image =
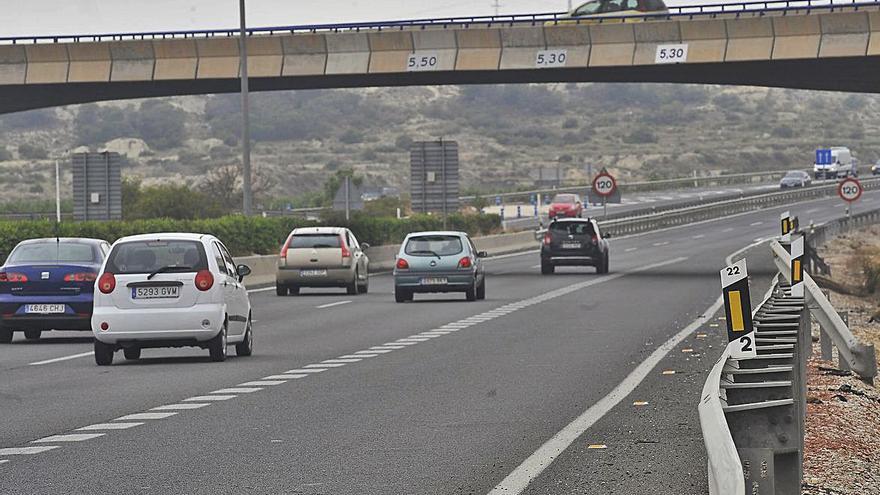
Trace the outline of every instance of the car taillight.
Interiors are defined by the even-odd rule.
[[[545,234],[543,240],[543,244],[548,246],[550,245],[552,241],[552,237],[550,233],[548,232],[546,233]]]
[[[65,275],[64,280],[66,282],[94,282],[97,277],[95,273],[89,272],[84,272],[82,273],[74,273]]]
[[[405,259],[401,258],[400,257],[397,261],[396,266],[397,269],[406,270],[404,269],[409,269],[409,267],[408,263]]]
[[[105,294],[110,294],[115,290],[116,284],[116,280],[114,274],[106,272],[99,278],[98,283],[98,287],[101,292]]]
[[[347,258],[351,257],[351,252],[347,246],[346,243],[345,239],[341,234],[340,236],[341,255],[343,258]]]
[[[459,269],[460,268],[471,268],[472,266],[472,262],[470,257],[465,257],[461,258],[458,264]]]
[[[294,236],[290,235],[282,246],[280,253],[280,258],[282,259],[286,259],[289,247],[292,241],[293,237]]]
[[[201,270],[196,274],[195,281],[195,285],[198,290],[202,291],[206,291],[212,288],[214,282],[214,278],[211,272],[207,270]]]
[[[28,278],[25,274],[12,272],[0,272],[0,282],[19,283],[24,283],[28,282]]]
[[[595,235],[593,235],[592,238],[592,243],[594,244],[598,244],[598,237]]]

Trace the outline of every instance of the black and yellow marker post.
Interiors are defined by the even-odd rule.
[[[730,348],[731,357],[737,359],[752,358],[756,356],[755,335],[752,320],[752,313],[746,260],[743,259],[721,270],[722,287]]]
[[[792,241],[790,247],[791,260],[790,267],[790,271],[791,297],[796,298],[804,298],[804,268],[803,264],[804,258],[805,248],[804,244],[805,240],[803,235],[796,235]]]
[[[790,211],[785,211],[780,216],[780,221],[782,240],[783,243],[787,243],[790,242],[790,235],[794,228],[794,223]]]

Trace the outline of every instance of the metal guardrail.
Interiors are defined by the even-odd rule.
[[[306,32],[377,31],[393,29],[467,26],[475,24],[488,25],[543,24],[547,22],[589,24],[653,20],[669,20],[681,17],[689,18],[714,17],[723,14],[739,15],[745,13],[764,15],[768,13],[779,13],[821,10],[849,9],[856,10],[865,7],[877,6],[878,2],[866,2],[854,0],[770,0],[669,7],[668,12],[629,16],[611,16],[599,18],[572,19],[564,12],[504,15],[446,17],[383,21],[277,26],[251,28],[247,30],[248,36]],[[153,31],[130,33],[78,34],[7,37],[0,37],[0,44],[83,42],[187,38],[238,37],[239,29],[225,29],[164,31]]]

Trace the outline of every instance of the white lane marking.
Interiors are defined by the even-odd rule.
[[[449,331],[441,331],[437,331],[423,332],[417,335],[426,336],[437,337],[447,335],[453,332]],[[500,314],[500,313],[495,316],[501,316],[504,314]]]
[[[332,368],[345,366],[345,363],[325,363],[323,364],[310,364],[305,366],[305,368]]]
[[[281,374],[277,375],[271,375],[263,378],[263,380],[291,380],[301,378],[307,376],[307,374]]]
[[[680,331],[658,348],[639,365],[607,395],[591,406],[573,421],[562,429],[523,462],[491,491],[488,495],[518,495],[526,489],[531,481],[539,475],[581,435],[631,393],[667,354],[692,333],[711,319],[723,304],[723,299],[719,297],[699,318]]]
[[[220,401],[224,401],[232,399],[238,396],[236,395],[206,395],[204,396],[199,396],[188,398],[183,400],[183,402],[203,402]]]
[[[399,339],[390,345],[395,345],[409,343],[418,343],[427,341],[432,339],[428,337],[407,337],[409,338]]]
[[[370,347],[368,350],[398,350],[403,348],[406,346],[398,345],[390,345],[386,344],[386,345]]]
[[[150,409],[152,411],[163,411],[186,410],[193,410],[202,408],[211,405],[210,403],[178,403],[176,404],[172,404],[155,407]]]
[[[813,209],[809,209],[804,213],[809,214],[813,213],[820,210],[816,208],[811,208]]]
[[[125,422],[130,421],[153,420],[159,420],[168,418],[177,414],[176,412],[156,412],[152,413],[146,412],[148,413],[138,413],[127,415],[114,419],[114,421],[118,421]]]
[[[6,460],[0,460],[0,464],[8,463],[10,461]]]
[[[391,352],[396,349],[372,349],[370,350],[358,351],[354,353],[357,354],[382,354],[386,353]]]
[[[105,435],[105,433],[81,433],[79,434],[69,434],[55,435],[32,441],[31,443],[46,443],[69,442],[79,442],[94,439]]]
[[[725,233],[730,232],[734,230],[733,228],[726,228],[722,230],[722,233]]]
[[[541,265],[539,264],[537,265],[535,265],[530,268],[532,269],[537,269],[541,268]]]
[[[700,234],[692,237],[692,239],[700,239],[705,237],[705,235],[704,234]]]
[[[357,362],[361,360],[361,358],[335,358],[337,359],[333,359],[325,360],[321,362],[322,364],[327,363],[327,364],[342,363],[344,364]]]
[[[351,300],[345,300],[347,301],[342,301],[316,306],[316,309],[324,309],[342,305],[348,304],[352,302]]]
[[[308,369],[294,369],[283,372],[285,373],[319,373],[327,370],[325,369],[327,368],[312,368]]]
[[[631,248],[629,248],[625,249],[625,252],[632,252],[637,250],[639,248],[633,247]]]
[[[750,224],[750,226],[758,226],[763,224],[763,222],[762,221],[758,221]]]
[[[285,374],[283,375],[273,375],[273,377],[281,377],[283,376],[287,378],[285,379],[298,379],[307,377],[312,375],[306,374]]]
[[[237,387],[235,388],[227,388],[214,391],[210,392],[212,394],[230,394],[251,393],[258,392],[264,389],[257,387]]]
[[[653,246],[658,247],[669,245],[670,243],[669,241],[665,241],[663,242],[653,243]]]
[[[395,348],[400,348],[400,346],[406,346],[415,345],[419,343],[420,342],[400,342],[396,341],[394,342]],[[391,349],[394,350],[396,349]]]
[[[377,354],[368,354],[364,353],[366,354],[352,355],[348,355],[340,356],[339,359],[348,359],[359,358],[357,359],[366,358],[376,357],[379,355]]]
[[[93,351],[89,352],[83,353],[67,356],[35,362],[29,363],[30,366],[35,366],[55,363],[84,357],[93,356],[94,352]]]
[[[260,381],[255,381],[247,382],[239,384],[239,386],[249,387],[250,386],[273,386],[277,385],[286,384],[288,380],[262,380]]]
[[[58,448],[58,446],[38,446],[33,447],[4,448],[0,448],[0,456],[19,455],[32,455],[42,453],[54,449]]]
[[[106,430],[120,430],[127,429],[145,424],[142,422],[130,422],[126,423],[120,422],[118,423],[103,423],[95,424],[79,428],[75,431],[83,431]]]
[[[269,287],[257,289],[252,289],[246,291],[250,294],[255,293],[267,292],[270,291],[275,290],[274,286],[270,287]]]

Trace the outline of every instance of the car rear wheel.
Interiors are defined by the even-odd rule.
[[[413,300],[413,294],[407,290],[399,288],[395,288],[395,301],[398,303],[402,303]]]
[[[289,292],[289,288],[286,286],[278,284],[276,284],[276,295],[279,296],[287,296]]]
[[[369,285],[369,276],[367,276],[363,282],[363,283],[358,285],[358,292],[362,294],[366,294],[368,293]]]
[[[607,274],[609,271],[609,257],[608,253],[606,253],[603,258],[601,262],[597,267],[597,273],[602,274]]]
[[[224,323],[223,327],[219,333],[208,342],[208,349],[212,361],[217,362],[225,361],[227,354],[227,323]]]
[[[41,336],[42,331],[40,330],[27,330],[24,332],[26,340],[39,340]]]
[[[108,366],[112,364],[115,350],[113,346],[102,342],[98,340],[94,340],[94,353],[96,364],[100,366]]]
[[[8,329],[0,329],[0,343],[11,343],[11,342],[13,338],[13,331]]]
[[[476,298],[479,300],[485,300],[486,296],[486,281],[485,277],[484,277],[481,283],[477,288],[476,293]]]
[[[289,286],[287,287],[289,295],[299,295],[300,291],[300,287],[296,286]]]
[[[542,260],[541,265],[541,271],[542,275],[546,275],[553,274],[555,271],[555,267],[550,263],[546,261]]]
[[[244,339],[240,344],[236,344],[236,355],[240,357],[244,357],[251,356],[253,352],[253,341],[252,324],[250,316],[248,319],[246,331]]]
[[[473,283],[470,288],[469,288],[465,291],[466,299],[467,301],[472,302],[477,300],[477,289],[476,282],[473,282]]]
[[[348,295],[356,295],[359,293],[358,288],[358,273],[356,272],[351,282],[346,285],[346,290]]]
[[[136,360],[140,359],[141,355],[141,348],[132,347],[130,348],[124,348],[123,350],[124,356],[126,360]]]

